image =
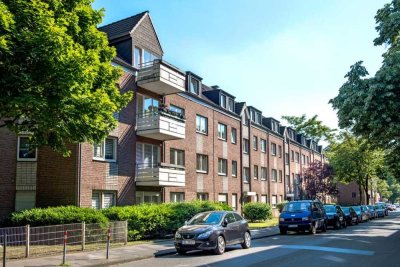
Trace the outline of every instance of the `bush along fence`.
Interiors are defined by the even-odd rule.
[[[55,254],[63,253],[64,249],[64,243],[68,251],[79,251],[106,248],[108,241],[113,244],[127,245],[127,235],[128,237],[127,221],[114,221],[116,222],[86,224],[85,222],[71,224],[44,226],[38,226],[32,227],[29,225],[17,227],[0,228],[0,241],[1,245],[0,252],[4,259],[14,259],[32,256]],[[3,256],[6,247],[5,255]]]

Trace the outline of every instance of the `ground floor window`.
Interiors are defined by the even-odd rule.
[[[185,198],[185,194],[182,192],[171,192],[170,195],[170,202],[184,202]]]
[[[218,202],[226,204],[228,204],[227,201],[227,194],[219,194],[218,197]]]
[[[272,206],[271,204],[272,208],[276,208],[277,200],[277,196],[276,195],[272,195],[272,204],[271,202]]]
[[[157,204],[161,202],[161,193],[156,191],[136,191],[136,204],[149,203]]]
[[[111,207],[116,205],[116,192],[110,191],[93,191],[92,194],[92,208],[95,209],[103,209]]]
[[[209,197],[208,193],[197,193],[197,200],[204,201],[208,201]]]
[[[35,207],[36,197],[36,191],[32,190],[33,191],[21,191],[17,190],[16,192],[15,199],[15,211],[19,211],[24,210],[31,209]]]
[[[232,200],[231,198],[232,202],[231,205],[234,211],[237,211],[237,194],[232,194]]]
[[[261,202],[263,203],[267,203],[267,195],[261,195]]]

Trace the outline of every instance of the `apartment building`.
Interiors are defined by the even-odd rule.
[[[72,156],[65,158],[46,147],[35,150],[30,149],[28,134],[16,135],[5,129],[0,129],[0,154],[3,159],[0,164],[0,216],[4,216],[15,210],[62,205],[74,205],[99,209],[117,205],[127,205],[143,203],[178,202],[198,199],[225,202],[240,212],[244,202],[267,202],[273,206],[287,199],[298,199],[303,195],[301,179],[304,170],[312,161],[325,161],[321,146],[299,134],[289,127],[282,126],[278,120],[263,115],[260,109],[238,101],[229,91],[216,86],[206,86],[199,75],[189,71],[184,71],[162,60],[164,53],[148,11],[98,28],[107,34],[110,44],[116,48],[117,55],[112,64],[123,69],[124,73],[119,80],[119,87],[122,92],[133,91],[136,97],[118,114],[114,114],[120,123],[101,144],[83,143],[69,146]]]

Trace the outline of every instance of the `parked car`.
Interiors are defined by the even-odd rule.
[[[379,205],[383,205],[385,213],[385,216],[388,216],[388,212],[389,210],[387,204],[384,202],[376,202],[375,204]]]
[[[283,235],[287,234],[287,231],[309,231],[309,233],[314,234],[316,233],[318,229],[319,229],[325,232],[327,227],[327,219],[324,207],[320,201],[314,200],[302,200],[300,201],[292,201],[287,203],[283,209],[280,215],[279,220],[279,225],[280,233]]]
[[[371,217],[369,209],[366,205],[361,205],[361,209],[366,213],[367,217],[367,221],[371,220]]]
[[[374,206],[373,205],[369,205],[366,207],[368,207],[370,215],[370,219],[374,219],[377,218],[377,213]]]
[[[363,222],[368,221],[368,216],[365,210],[366,209],[364,209],[360,206],[352,206],[352,207],[355,211],[357,214],[358,218],[358,222]]]
[[[392,211],[396,211],[397,209],[396,205],[390,204],[389,205],[389,210]]]
[[[344,213],[347,225],[351,225],[358,224],[358,218],[357,214],[353,208],[351,207],[342,207],[343,213]]]
[[[385,213],[383,205],[375,205],[376,211],[377,211],[377,215],[378,219],[380,217],[384,217],[385,215]]]
[[[226,245],[240,244],[245,249],[249,248],[251,244],[251,237],[247,221],[238,214],[234,212],[226,211],[211,211],[197,214],[182,227],[177,230],[174,243],[176,250],[179,254],[184,254],[188,251],[195,250],[207,250],[212,251],[216,254],[224,254]]]
[[[327,222],[327,226],[332,226],[336,229],[338,229],[342,227],[345,228],[347,227],[347,224],[344,213],[340,206],[334,205],[324,205],[324,206],[328,220]]]

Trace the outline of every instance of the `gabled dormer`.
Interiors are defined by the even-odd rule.
[[[254,123],[261,125],[262,125],[262,112],[254,107],[253,106],[249,106],[248,109],[250,117],[250,120]]]
[[[267,117],[269,118],[263,118],[263,124],[266,126],[272,131],[276,133],[280,134],[280,122],[277,120],[271,117]]]
[[[215,85],[208,89],[210,90],[203,91],[203,94],[209,99],[216,104],[222,108],[231,112],[235,112],[235,96],[234,96],[223,90],[217,85]]]
[[[187,80],[186,87],[186,91],[193,94],[200,96],[202,93],[202,78],[199,76],[193,73],[194,72],[187,71],[186,74],[186,82]]]

